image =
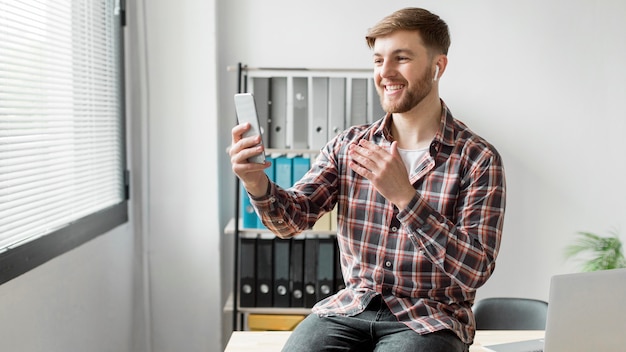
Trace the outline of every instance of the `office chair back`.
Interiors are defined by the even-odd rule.
[[[547,302],[540,300],[524,298],[506,297],[494,297],[482,299],[476,302],[473,308],[476,324],[476,328],[482,330],[545,330],[548,306]]]

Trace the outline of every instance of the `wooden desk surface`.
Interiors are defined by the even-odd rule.
[[[224,352],[279,352],[291,332],[279,331],[264,332],[254,331],[234,331]],[[470,348],[470,352],[482,352],[486,351],[480,346],[494,344],[540,338],[544,337],[544,331],[483,330],[477,330],[474,344]]]

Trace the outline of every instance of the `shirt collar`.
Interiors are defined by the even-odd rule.
[[[451,112],[443,100],[440,99],[442,107],[442,113],[440,121],[440,126],[433,139],[431,146],[437,147],[438,144],[442,144],[451,146],[454,145],[455,138],[454,125],[454,119]],[[373,134],[381,137],[391,143],[394,139],[391,133],[391,128],[392,114],[387,113],[380,121],[378,126],[374,129]]]

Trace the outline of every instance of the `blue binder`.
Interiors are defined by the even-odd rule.
[[[288,188],[292,186],[292,158],[285,156],[280,156],[274,159],[275,165],[275,181],[277,185],[283,188]]]
[[[243,228],[257,228],[257,222],[259,222],[258,217],[252,205],[248,194],[244,187],[241,184],[240,196],[241,200],[240,202],[241,210],[242,224]]]
[[[308,171],[310,167],[310,158],[308,157],[298,156],[293,158],[292,165],[292,183],[294,184],[302,178]]]
[[[271,181],[275,181],[275,167],[274,158],[271,157],[266,155],[266,161],[270,161],[272,164],[269,168],[265,169],[265,173],[267,174],[269,180]],[[267,229],[267,227],[262,223],[261,219],[257,215],[256,220],[257,222],[256,227],[260,229]]]

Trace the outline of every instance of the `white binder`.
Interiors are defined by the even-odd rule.
[[[308,88],[308,77],[293,77],[293,91],[292,95],[293,109],[293,122],[290,129],[293,142],[289,143],[294,149],[309,149],[308,136],[309,115],[308,106],[309,99]]]
[[[310,115],[309,116],[309,129],[308,127],[310,149],[320,149],[327,143],[328,139],[329,107],[328,101],[329,99],[329,78],[325,77],[313,77],[309,83],[310,87],[309,106]]]
[[[271,96],[270,121],[269,148],[287,148],[287,77],[271,77]]]
[[[346,104],[346,79],[344,78],[333,77],[329,79],[329,84],[328,91],[329,89],[328,109],[329,113],[328,117],[329,119],[328,141],[332,140],[337,135],[342,132],[345,128]]]

